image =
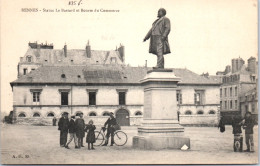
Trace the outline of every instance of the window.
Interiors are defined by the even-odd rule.
[[[127,89],[116,89],[116,90],[118,94],[119,105],[126,105],[126,97]]]
[[[61,78],[66,78],[66,76],[67,75],[63,74],[62,73]]]
[[[30,89],[30,91],[32,95],[33,104],[39,104],[40,100],[40,96],[42,89]]]
[[[89,105],[96,105],[96,97],[98,89],[87,89],[87,90],[89,97]]]
[[[89,116],[97,116],[95,112],[91,112],[90,114],[89,112]]]
[[[21,113],[17,116],[20,117],[25,117],[27,116],[23,113]]]
[[[80,114],[84,114],[82,112],[78,112],[77,111],[76,116],[80,116]]]
[[[135,116],[141,116],[142,114],[142,112],[138,111],[135,113]]]
[[[110,116],[109,112],[105,112],[101,115],[106,116]]]
[[[214,110],[210,110],[209,113],[210,114],[215,114],[215,111]]]
[[[180,90],[177,90],[176,92],[176,96],[177,104],[182,104],[182,95]]]
[[[126,92],[118,92],[119,96],[119,105],[125,105],[126,104],[125,100]]]
[[[225,109],[227,109],[227,101],[225,101],[224,108]]]
[[[116,63],[117,59],[115,57],[111,57],[111,64],[114,63]]]
[[[36,69],[32,68],[31,71],[34,71]]]
[[[34,112],[33,117],[40,117],[40,114],[39,113],[35,113]]]
[[[235,96],[237,96],[237,87],[235,87]]]
[[[89,105],[96,105],[96,92],[89,92]]]
[[[54,117],[54,113],[48,113],[47,117]]]
[[[23,74],[26,75],[27,73],[27,68],[24,68],[23,70]]]
[[[205,113],[201,110],[200,110],[196,113],[199,114],[203,114]]]
[[[231,99],[230,101],[230,109],[233,109],[232,106],[233,108],[232,103],[233,103]]]
[[[227,87],[226,89],[225,87],[224,92],[225,97],[227,97]]]
[[[32,57],[31,56],[27,56],[27,62],[31,62],[32,61]]]
[[[189,110],[188,109],[185,113],[185,115],[191,115],[193,113]]]
[[[222,88],[220,88],[220,97],[222,97]]]
[[[61,92],[61,105],[68,105],[68,92]]]
[[[33,102],[39,102],[40,100],[40,92],[33,92]]]
[[[254,113],[255,111],[255,104],[253,102],[251,108],[252,109],[251,112]]]
[[[203,90],[196,90],[194,96],[194,103],[197,105],[202,105],[203,104],[204,92]]]
[[[235,101],[235,109],[239,108],[238,107],[238,103],[236,99]]]
[[[232,87],[230,87],[230,96],[232,96]]]

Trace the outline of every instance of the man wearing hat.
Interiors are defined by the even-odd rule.
[[[106,140],[104,144],[101,146],[107,146],[110,135],[111,135],[111,145],[109,146],[113,146],[114,142],[114,135],[115,129],[114,127],[117,123],[113,113],[111,111],[109,115],[110,116],[106,122],[105,122],[104,126],[105,128],[107,124],[108,127],[107,128]]]
[[[253,134],[254,120],[252,116],[251,117],[251,112],[246,112],[243,126],[243,129],[245,129],[245,139],[247,147],[247,150],[244,151],[250,152],[254,152],[254,145]]]
[[[60,145],[61,147],[65,147],[67,140],[67,138],[69,126],[68,113],[66,112],[64,113],[63,113],[61,118],[59,119],[58,126],[58,130],[60,130]]]
[[[170,21],[166,16],[165,18],[166,12],[167,11],[163,8],[160,8],[158,11],[158,16],[157,14],[158,19],[153,22],[152,27],[143,40],[144,42],[150,38],[149,54],[150,53],[157,55],[157,66],[154,68],[164,68],[164,59],[163,55],[170,53],[170,49],[168,40],[168,36],[170,32],[171,28]]]

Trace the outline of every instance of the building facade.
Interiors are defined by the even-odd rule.
[[[252,57],[248,59],[248,66],[244,65],[244,60],[240,58],[234,59],[232,59],[232,70],[228,73],[224,73],[226,74],[222,76],[222,83],[220,87],[220,106],[221,114],[227,124],[231,123],[231,120],[233,116],[238,115],[244,116],[245,111],[241,106],[241,96],[252,89],[256,88],[257,84],[257,65],[256,58]]]
[[[14,120],[18,123],[38,123],[51,124],[53,117],[60,118],[65,111],[71,115],[77,115],[82,112],[86,121],[93,119],[96,125],[102,125],[108,117],[108,112],[113,112],[119,124],[123,126],[134,125],[140,125],[142,120],[144,97],[143,87],[141,86],[140,81],[151,68],[145,67],[130,67],[123,64],[124,60],[120,58],[120,52],[117,52],[118,58],[122,62],[118,63],[105,63],[99,64],[93,63],[68,65],[67,62],[63,64],[44,65],[37,62],[40,65],[34,70],[27,73],[20,73],[18,79],[10,83],[13,91],[13,102]],[[178,84],[176,99],[178,103],[178,109],[179,119],[181,124],[217,124],[218,118],[219,99],[220,95],[219,89],[220,83],[213,79],[201,76],[187,69],[173,69],[173,73],[182,80]],[[23,63],[19,62],[18,67],[22,68],[29,63]],[[55,59],[55,55],[51,54],[49,59]],[[37,63],[32,60],[29,65],[34,65]],[[29,55],[27,52],[23,59]],[[76,54],[74,58],[77,59],[76,56],[82,56]],[[39,47],[38,53],[42,51]],[[31,50],[36,48],[28,48]]]

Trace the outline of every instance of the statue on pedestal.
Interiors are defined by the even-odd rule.
[[[157,14],[158,19],[153,22],[152,27],[143,40],[144,42],[150,38],[149,54],[150,53],[157,55],[157,66],[154,68],[159,68],[163,69],[164,67],[164,57],[163,55],[170,53],[170,49],[168,40],[168,36],[170,32],[170,21],[166,16],[165,18],[166,12],[167,11],[163,8],[160,8],[158,11],[158,16]]]

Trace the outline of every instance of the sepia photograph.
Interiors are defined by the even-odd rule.
[[[123,0],[1,0],[0,5],[0,58],[1,62],[0,133],[0,165],[56,164],[58,165],[73,164],[91,165],[96,164],[190,164],[258,164],[258,6],[258,0]]]

